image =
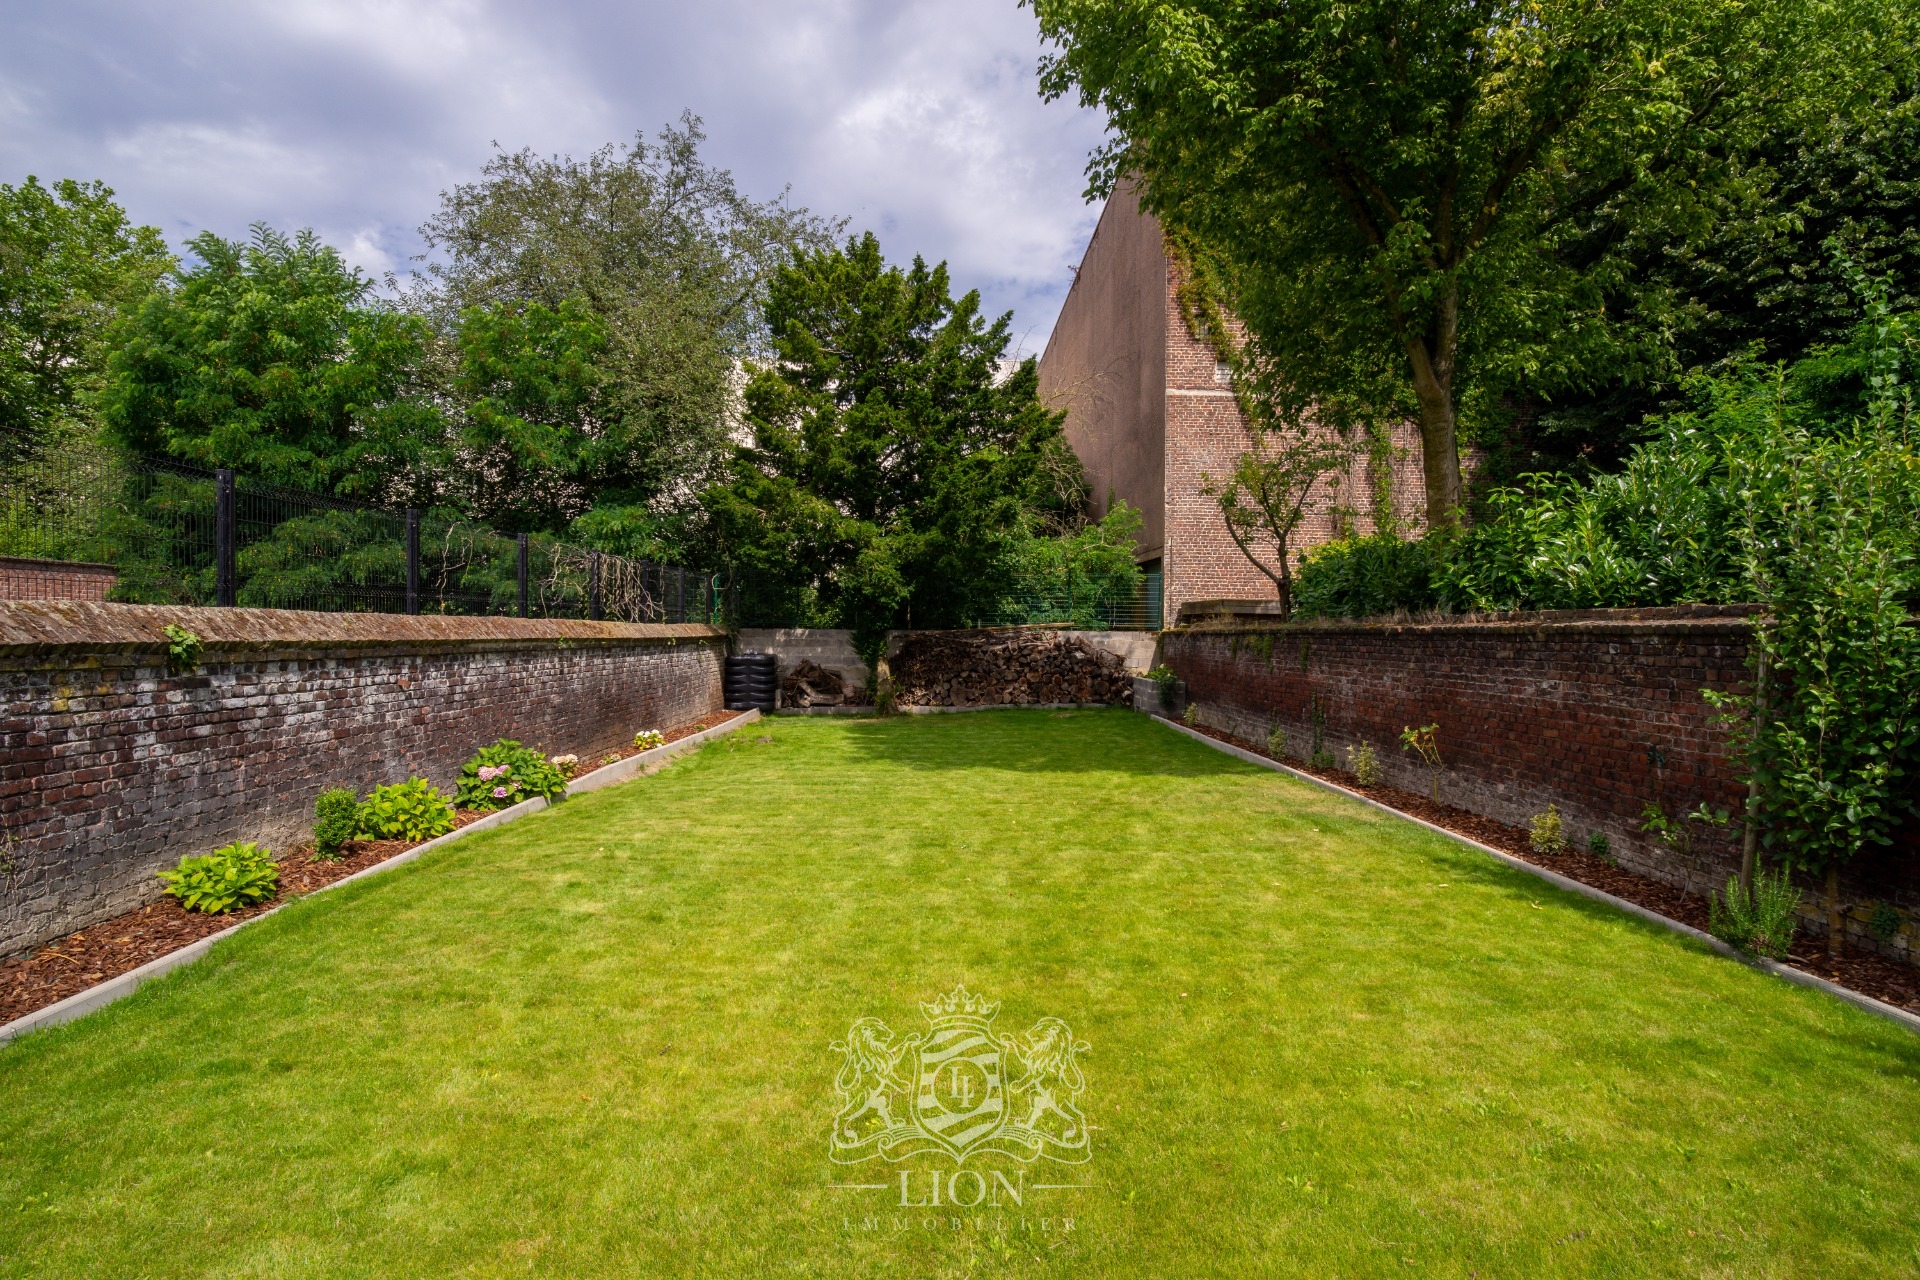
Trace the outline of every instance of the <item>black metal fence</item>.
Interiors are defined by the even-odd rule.
[[[385,613],[600,618],[637,622],[717,621],[722,600],[712,576],[573,546],[544,535],[508,535],[440,508],[394,511],[258,482],[234,472],[102,453],[74,453],[43,458],[9,467],[0,478],[0,554],[111,565],[119,573],[112,599],[136,602]]]

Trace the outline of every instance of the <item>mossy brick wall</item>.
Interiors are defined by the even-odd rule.
[[[1426,795],[1431,787],[1427,769],[1398,741],[1403,728],[1438,723],[1442,755],[1441,800],[1517,827],[1556,804],[1574,840],[1603,831],[1622,865],[1699,894],[1723,887],[1738,865],[1737,835],[1701,838],[1685,858],[1640,833],[1643,808],[1651,801],[1673,815],[1704,803],[1739,813],[1746,796],[1703,690],[1744,690],[1750,625],[1747,615],[1698,608],[1513,615],[1499,619],[1430,622],[1312,622],[1262,628],[1211,625],[1168,632],[1162,638],[1162,657],[1186,683],[1199,721],[1251,742],[1265,743],[1273,726],[1287,731],[1290,754],[1304,760],[1312,745],[1316,706],[1323,720],[1324,745],[1345,765],[1346,748],[1363,740],[1372,743],[1389,784]],[[1920,843],[1908,830],[1894,849],[1865,851],[1844,880],[1851,940],[1875,948],[1867,923],[1875,900],[1894,901],[1910,923],[1885,951],[1906,957],[1914,913],[1920,910]],[[1808,902],[1807,926],[1824,934],[1824,920]]]
[[[443,618],[152,607],[69,602],[0,603],[0,816],[9,839],[0,871],[0,956],[147,903],[158,895],[157,870],[235,839],[256,839],[282,850],[310,834],[312,800],[331,785],[358,791],[419,774],[450,790],[462,762],[479,746],[504,736],[588,760],[644,728],[678,725],[720,711],[725,636],[709,627],[480,618]],[[171,622],[193,629],[205,646],[197,671],[168,671],[163,626]]]

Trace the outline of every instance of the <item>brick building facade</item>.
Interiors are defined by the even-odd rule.
[[[1155,218],[1139,210],[1135,194],[1124,186],[1108,201],[1039,365],[1040,395],[1053,408],[1066,411],[1066,435],[1085,467],[1098,516],[1114,501],[1125,501],[1143,514],[1137,558],[1159,584],[1168,625],[1187,601],[1210,599],[1273,600],[1278,594],[1271,580],[1250,563],[1228,535],[1218,502],[1204,492],[1206,477],[1225,477],[1252,442],[1223,367],[1208,344],[1188,331],[1177,297],[1179,275]],[[1318,545],[1345,530],[1372,533],[1370,466],[1362,449],[1347,472],[1317,497],[1296,542],[1302,548]],[[1411,530],[1424,512],[1418,433],[1411,423],[1392,429],[1392,500],[1395,517]]]

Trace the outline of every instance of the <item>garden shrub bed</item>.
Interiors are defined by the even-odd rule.
[[[1293,769],[1333,783],[1396,810],[1428,822],[1700,930],[1709,929],[1708,899],[1614,864],[1576,847],[1549,857],[1532,850],[1529,830],[1505,824],[1397,787],[1381,784],[1362,787],[1347,770],[1319,768],[1291,758],[1280,761]],[[1920,1014],[1920,970],[1880,955],[1851,950],[1836,962],[1827,956],[1824,939],[1800,933],[1785,964],[1899,1008]],[[1197,723],[1193,731],[1272,760],[1277,758],[1266,747]]]
[[[315,858],[311,843],[300,845],[279,858],[279,893],[266,902],[220,914],[188,911],[170,897],[74,932],[0,965],[0,1026],[30,1014],[263,913],[403,853],[423,841],[359,840],[345,842],[337,860]],[[669,744],[745,713],[724,711],[662,733]],[[487,811],[455,810],[455,830],[491,815]],[[581,763],[578,773],[585,774],[612,761],[599,758]],[[639,752],[629,745],[617,755],[622,759]]]
[[[189,911],[171,897],[75,932],[0,966],[0,1025],[10,1022],[275,908],[293,898],[308,894],[402,853],[421,841],[348,841],[337,860],[315,858],[310,845],[302,845],[279,859],[279,894],[266,902],[217,915]],[[455,817],[456,830],[489,815],[480,811],[458,810]]]

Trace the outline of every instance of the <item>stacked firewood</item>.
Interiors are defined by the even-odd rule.
[[[864,688],[850,688],[839,674],[808,660],[802,660],[787,672],[781,682],[782,706],[800,708],[848,705],[863,705],[867,701]]]
[[[1131,680],[1120,658],[1079,638],[1044,629],[994,629],[986,630],[922,633],[908,637],[889,663],[897,703],[909,706],[1023,705],[1051,703],[1093,703],[1125,705],[1131,701]]]

